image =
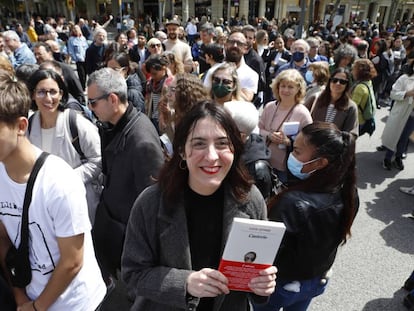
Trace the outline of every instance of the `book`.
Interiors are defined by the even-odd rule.
[[[228,287],[230,290],[241,291],[251,291],[248,284],[251,279],[259,275],[259,271],[272,266],[278,250],[286,228],[284,224],[280,222],[267,221],[241,218],[234,218],[232,225],[219,267],[219,271],[227,277],[229,282]]]
[[[297,122],[294,121],[290,122],[284,122],[283,125],[282,129],[283,133],[287,136],[291,136],[296,135],[299,131],[299,127],[300,123],[296,121]]]

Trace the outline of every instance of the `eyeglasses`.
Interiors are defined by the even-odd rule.
[[[229,39],[227,39],[226,44],[230,45],[234,45],[236,44],[238,46],[243,47],[247,46],[247,43],[246,42],[242,42],[237,40]]]
[[[51,90],[43,89],[37,89],[39,90],[35,90],[35,93],[36,97],[41,98],[45,98],[48,94],[53,98],[55,98],[59,96],[61,92],[60,90],[50,89]]]
[[[345,79],[335,78],[331,78],[330,81],[332,83],[337,84],[338,82],[342,85],[346,85],[349,81]]]
[[[151,43],[150,48],[161,47],[161,44],[152,44]]]
[[[234,81],[229,79],[223,78],[213,77],[212,81],[214,82],[212,83],[227,85],[231,85],[233,82]]]
[[[93,109],[96,106],[98,101],[104,99],[108,98],[111,95],[109,94],[104,94],[95,98],[88,98],[88,105],[90,105]]]

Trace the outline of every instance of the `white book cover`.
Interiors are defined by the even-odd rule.
[[[241,218],[234,218],[232,227],[228,237],[220,264],[219,269],[229,280],[228,286],[230,290],[245,291],[251,291],[247,285],[252,278],[259,275],[259,271],[272,266],[278,250],[285,231],[285,225],[280,222],[267,221]]]
[[[296,135],[299,131],[299,127],[300,123],[296,121],[291,121],[293,122],[284,122],[283,125],[282,129],[283,133],[287,136],[291,136]]]

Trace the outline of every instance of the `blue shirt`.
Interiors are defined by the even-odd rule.
[[[21,43],[21,46],[15,50],[13,56],[9,58],[14,68],[16,68],[21,65],[24,64],[36,64],[36,59],[33,53],[30,49],[25,43]]]
[[[73,36],[69,38],[68,45],[68,52],[74,62],[83,62],[85,61],[86,51],[89,45],[88,45],[87,41],[84,36],[78,37],[73,37]]]

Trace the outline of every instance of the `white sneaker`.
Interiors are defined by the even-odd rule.
[[[409,195],[414,195],[414,186],[410,187],[400,187],[399,189],[400,191]]]

